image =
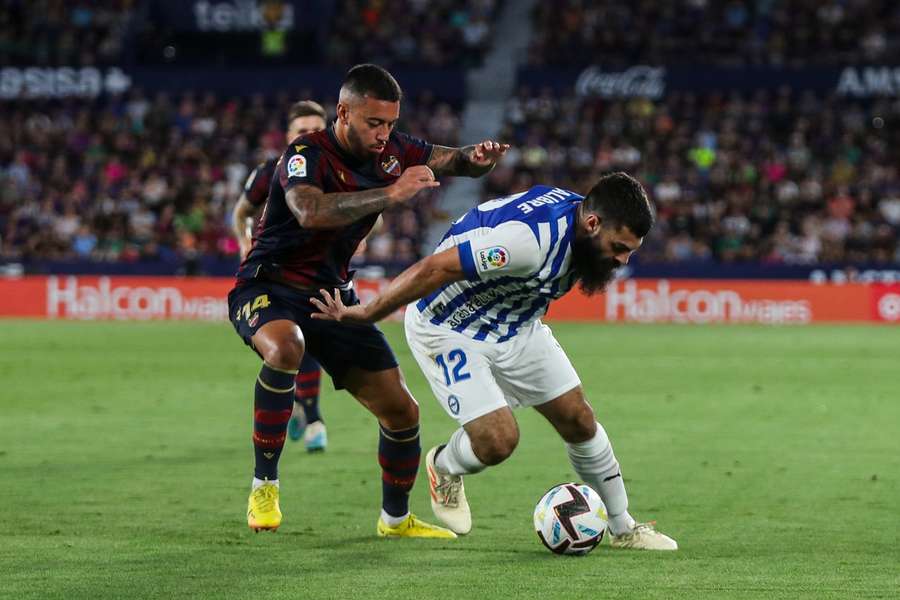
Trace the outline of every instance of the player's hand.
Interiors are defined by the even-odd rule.
[[[316,298],[310,298],[311,303],[321,312],[313,313],[310,316],[315,319],[355,323],[366,323],[371,322],[366,318],[365,309],[362,305],[357,305],[349,307],[345,306],[342,301],[340,295],[339,290],[335,288],[333,297],[327,290],[320,289],[324,302]]]
[[[440,186],[440,182],[436,181],[434,174],[428,166],[424,165],[417,165],[406,169],[401,175],[390,187],[390,194],[394,202],[403,202],[410,199],[421,190],[427,188],[432,188]]]
[[[469,156],[470,163],[480,166],[490,166],[496,164],[505,154],[510,147],[510,144],[503,144],[490,140],[487,140],[475,145]]]

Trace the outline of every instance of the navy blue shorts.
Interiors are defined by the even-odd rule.
[[[251,338],[262,325],[271,321],[284,319],[296,323],[302,331],[305,341],[306,352],[313,356],[332,378],[336,389],[343,389],[343,378],[351,368],[358,368],[368,371],[381,371],[397,367],[398,363],[382,332],[374,325],[348,324],[310,318],[311,313],[318,311],[309,299],[318,296],[277,282],[255,279],[238,284],[228,295],[229,316],[234,328],[247,345],[253,348]],[[358,298],[354,290],[341,292],[342,301],[347,306],[359,304]]]

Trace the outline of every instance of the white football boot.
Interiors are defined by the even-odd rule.
[[[446,474],[439,471],[435,464],[435,457],[438,447],[434,447],[426,454],[426,466],[429,482],[432,509],[436,517],[455,533],[462,535],[469,533],[472,527],[471,512],[466,499],[462,476]]]
[[[669,537],[657,531],[654,526],[655,522],[647,523],[636,523],[631,531],[618,536],[610,534],[611,547],[615,548],[630,549],[653,550],[667,550],[665,551],[677,550],[678,546],[676,541]]]

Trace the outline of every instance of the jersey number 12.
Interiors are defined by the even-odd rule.
[[[460,349],[455,349],[448,352],[446,361],[443,355],[437,355],[435,359],[437,363],[443,370],[446,385],[450,385],[470,378],[471,374],[463,370],[467,363],[467,358],[464,352]],[[447,364],[453,364],[452,373]]]

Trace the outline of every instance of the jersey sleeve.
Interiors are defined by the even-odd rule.
[[[489,231],[486,235],[478,236],[457,245],[461,264],[467,280],[475,281],[507,276],[522,277],[531,275],[537,272],[543,261],[542,251],[531,229],[523,223],[511,222],[498,225]]]
[[[420,139],[398,131],[396,134],[402,153],[401,161],[404,169],[411,166],[422,165],[426,164],[430,158],[433,148],[432,144]]]
[[[247,199],[252,206],[258,207],[265,203],[269,192],[270,179],[267,175],[264,162],[252,170],[247,179],[244,185],[244,192]]]
[[[310,185],[323,189],[324,185],[323,173],[320,167],[321,151],[318,147],[295,143],[288,146],[279,163],[278,170],[279,180],[285,192],[294,186],[299,184]]]

